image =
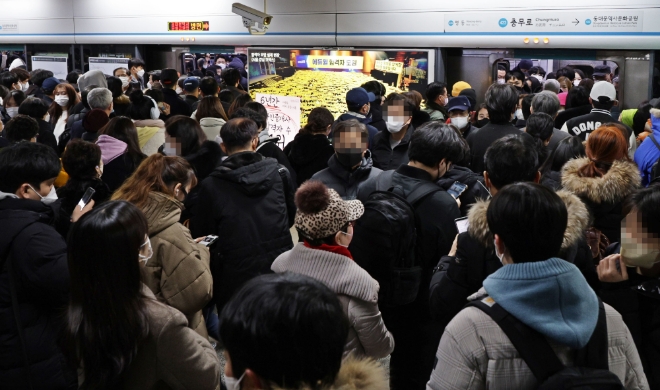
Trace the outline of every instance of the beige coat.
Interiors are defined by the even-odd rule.
[[[385,357],[394,350],[394,340],[391,334],[386,328],[377,304],[379,285],[368,273],[348,257],[322,250],[309,248],[299,243],[292,250],[282,253],[274,262],[271,268],[275,273],[291,272],[308,276],[318,280],[323,283],[336,293],[348,318],[350,326],[348,338],[344,350],[344,355],[366,356],[377,359]]]
[[[537,381],[506,335],[492,318],[477,308],[469,307],[459,313],[447,326],[442,337],[436,357],[437,361],[426,390],[491,389],[489,390],[508,389],[524,390],[537,388]],[[620,314],[605,303],[607,321],[609,352],[609,370],[617,375],[627,390],[649,388],[633,339]],[[572,350],[568,347],[559,345],[549,341],[562,363],[569,366],[572,362]]]
[[[213,282],[209,266],[210,255],[208,249],[201,245],[194,242],[189,230],[179,223],[181,212],[183,205],[171,197],[159,192],[151,192],[146,206],[142,209],[148,221],[150,238],[154,256],[142,268],[144,282],[160,300],[177,309],[186,315],[190,327],[206,339],[208,335],[201,311],[212,297]]]
[[[149,333],[146,339],[139,346],[137,354],[126,373],[123,389],[128,390],[187,389],[195,390],[214,389],[220,389],[220,362],[216,352],[207,340],[190,329],[183,314],[177,310],[156,301],[155,296],[145,287],[142,291],[149,297]]]

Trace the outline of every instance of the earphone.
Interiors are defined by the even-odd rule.
[[[158,107],[157,102],[151,96],[145,95],[143,95],[152,101],[154,105],[155,106],[151,108],[150,113],[151,119],[159,119],[160,115],[160,111]]]

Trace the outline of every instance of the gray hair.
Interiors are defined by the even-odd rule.
[[[545,113],[549,115],[554,118],[558,112],[560,107],[560,101],[556,93],[547,90],[539,93],[535,95],[532,101],[531,106],[534,113]]]
[[[543,86],[543,90],[547,90],[555,93],[559,93],[560,91],[560,85],[558,81],[554,79],[547,79],[544,84]]]
[[[106,88],[94,88],[88,93],[87,97],[87,101],[91,109],[99,108],[104,110],[108,108],[112,103],[113,99],[112,94],[110,90]]]

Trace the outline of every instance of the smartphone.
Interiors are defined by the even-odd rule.
[[[88,187],[83,196],[80,200],[78,204],[81,210],[89,203],[93,196],[95,192],[95,191],[92,187]]]
[[[461,218],[455,219],[455,223],[459,234],[467,231],[469,224],[468,217],[463,217]]]
[[[457,181],[446,191],[456,199],[469,187],[467,185]]]
[[[158,109],[162,112],[166,111],[165,110],[165,103],[163,102],[159,102],[158,104],[157,102]]]
[[[218,237],[219,236],[212,235],[208,235],[199,243],[202,245],[207,246],[207,247],[212,245],[217,241]]]

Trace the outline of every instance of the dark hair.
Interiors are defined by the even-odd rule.
[[[423,98],[420,92],[414,90],[410,91],[402,92],[401,95],[406,98],[410,100],[414,105],[416,111],[420,109],[421,101],[422,103]]]
[[[69,100],[66,107],[62,107],[54,101],[50,105],[49,112],[51,119],[51,124],[54,126],[62,115],[65,108],[68,110],[73,107],[79,102],[79,98],[77,93],[73,87],[69,84],[61,83],[54,87],[53,94],[57,91],[63,88],[65,91]]]
[[[505,80],[507,81],[511,79],[511,78],[515,78],[518,80],[519,80],[524,83],[526,78],[524,74],[520,71],[514,70],[512,70],[505,75]]]
[[[409,145],[408,154],[409,160],[417,162],[429,167],[436,167],[444,158],[449,162],[458,162],[464,159],[466,153],[465,142],[461,135],[451,126],[438,121],[431,121],[424,124],[413,132]]]
[[[556,76],[558,80],[562,76],[567,78],[572,82],[575,78],[575,70],[572,68],[568,67],[564,67],[556,71]]]
[[[580,86],[572,88],[568,91],[566,98],[566,103],[565,108],[567,109],[581,106],[589,104],[589,93],[586,88]]]
[[[651,108],[653,108],[651,104],[646,103],[637,109],[633,117],[633,126],[632,126],[634,134],[637,136],[643,132],[648,119],[650,119],[650,112]]]
[[[541,140],[542,141],[548,141],[552,137],[554,128],[554,122],[553,118],[549,115],[545,113],[541,112],[533,112],[528,118],[526,124],[526,132],[532,136]]]
[[[334,116],[327,108],[323,107],[317,107],[312,109],[308,116],[308,120],[307,124],[303,127],[303,131],[313,134],[318,133],[325,133],[328,126],[334,124]]]
[[[337,141],[341,134],[345,133],[352,132],[356,129],[360,132],[361,142],[366,145],[368,142],[368,131],[365,124],[362,123],[355,119],[345,121],[341,121],[334,125],[332,129],[333,133],[334,145],[336,149],[337,145]]]
[[[21,107],[20,106],[26,98],[26,97],[25,93],[19,90],[11,90],[10,92],[3,97],[3,105],[6,109],[8,103],[10,99],[13,99],[17,107]]]
[[[390,93],[387,97],[384,103],[383,111],[386,111],[386,107],[397,104],[399,104],[394,102],[400,102],[404,109],[404,116],[412,116],[414,111],[417,111],[417,107],[414,101],[402,94],[396,93]],[[385,114],[385,112],[382,113]]]
[[[562,245],[567,224],[568,215],[566,206],[559,196],[551,190],[541,185],[533,183],[515,183],[502,188],[493,198],[488,207],[487,214],[488,227],[493,235],[498,235],[505,245],[511,257],[515,263],[542,261],[558,256]]]
[[[52,147],[40,143],[22,142],[0,149],[0,191],[7,193],[15,193],[22,184],[28,183],[37,189],[43,181],[55,178],[60,174],[60,161]]]
[[[220,131],[220,136],[224,145],[228,152],[241,148],[243,148],[250,144],[254,138],[258,136],[258,126],[256,122],[248,118],[232,118],[223,125]]]
[[[601,126],[589,134],[586,143],[586,154],[589,159],[589,163],[581,167],[578,171],[579,177],[601,177],[605,175],[615,161],[629,161],[627,140],[622,131],[612,123],[608,123]]]
[[[208,95],[200,99],[195,116],[196,120],[199,121],[202,119],[209,117],[214,118],[220,118],[227,121],[228,119],[221,102],[219,98],[213,95]]]
[[[203,77],[200,81],[199,88],[204,97],[217,95],[219,88],[219,86],[217,82],[214,77]]]
[[[602,96],[598,98],[602,100],[592,99],[592,104],[594,108],[608,111],[611,110],[614,105],[614,101],[609,99],[608,97]]]
[[[538,74],[544,76],[546,75],[546,71],[540,66],[533,66],[533,67],[529,69],[528,73],[531,75]]]
[[[127,110],[127,115],[132,119],[136,120],[140,120],[151,119],[151,110],[154,106],[154,102],[143,94],[144,93],[138,89],[131,92],[129,96],[131,102]]]
[[[657,238],[660,234],[660,185],[652,185],[650,186],[636,191],[631,198],[631,204],[641,218],[642,227],[649,233],[653,235]]]
[[[133,122],[130,118],[123,116],[119,117],[111,118],[109,122],[103,128],[98,131],[99,136],[103,134],[122,141],[127,144],[127,148],[126,153],[133,164],[133,169],[137,168],[137,167],[146,156],[140,149],[139,144],[137,130]]]
[[[9,89],[4,86],[0,84],[0,97],[4,99],[7,94],[9,94]]]
[[[594,80],[590,78],[583,78],[578,85],[580,87],[586,88],[587,92],[590,92],[594,84]]]
[[[10,142],[30,141],[30,140],[38,135],[39,130],[39,126],[37,121],[29,116],[21,114],[20,113],[6,123],[4,131],[4,137]]]
[[[71,226],[67,244],[68,248],[68,265],[70,276],[70,299],[66,314],[62,340],[63,351],[73,367],[83,367],[85,380],[80,388],[91,389],[107,389],[120,387],[124,374],[137,354],[139,345],[147,336],[149,332],[146,297],[141,293],[142,285],[140,276],[139,251],[148,232],[147,220],[139,209],[127,202],[119,201],[105,203],[87,213]]]
[[[349,324],[336,294],[323,284],[313,278],[292,273],[262,275],[251,279],[237,292],[220,313],[220,336],[231,359],[233,374],[238,377],[248,368],[258,374],[260,378],[279,387],[321,389],[333,383],[341,366],[344,344],[348,336]]]
[[[132,67],[145,67],[145,63],[141,59],[133,57],[129,59],[127,67],[128,67],[129,72]]]
[[[386,91],[386,89],[384,85],[380,82],[376,80],[373,80],[363,83],[360,87],[364,89],[368,92],[373,92],[377,99],[385,95]]]
[[[585,78],[585,73],[581,70],[576,68],[575,70],[574,68],[574,73],[577,73],[580,77],[581,80]]]
[[[44,116],[47,114],[49,106],[41,99],[36,97],[30,96],[23,101],[19,107],[18,113],[20,114],[27,115],[35,119],[39,120],[43,120]]]
[[[79,139],[75,139],[68,143],[66,148],[61,158],[62,164],[64,169],[71,178],[78,180],[90,180],[97,176],[96,169],[101,159],[101,151],[99,146],[93,143],[83,141]]]
[[[511,115],[515,110],[518,103],[518,92],[512,85],[506,84],[492,84],[488,89],[485,96],[485,102],[489,115],[489,119],[492,124],[505,124],[511,121]]]
[[[518,182],[533,181],[538,171],[539,162],[537,144],[533,137],[527,134],[519,134],[506,136],[495,141],[487,150],[484,157],[484,166],[490,181],[496,188],[500,189],[506,185]]]
[[[107,83],[108,87],[107,88],[111,91],[113,99],[115,99],[119,97],[123,94],[123,90],[122,81],[117,77],[111,76],[107,78]]]
[[[221,101],[222,102],[230,104],[232,103],[234,99],[234,95],[232,91],[228,89],[224,89],[219,92],[218,91],[218,96]]]
[[[243,108],[252,110],[256,112],[261,116],[263,123],[262,129],[263,128],[264,130],[267,126],[267,124],[269,116],[268,112],[264,105],[258,102],[254,101],[248,101],[243,107]]]
[[[546,172],[548,169],[554,171],[560,172],[567,161],[577,158],[585,157],[586,153],[584,145],[579,137],[566,137],[559,142],[546,161],[542,170],[542,172]]]
[[[43,83],[46,79],[54,76],[53,72],[48,70],[40,69],[34,69],[30,74],[30,81],[34,84],[41,88]]]
[[[527,120],[531,114],[531,110],[530,110],[532,103],[532,101],[535,96],[535,94],[531,93],[533,94],[528,94],[523,96],[522,100],[521,109],[523,113],[523,117],[526,121]]]
[[[73,72],[68,73],[66,77],[66,81],[70,84],[76,84],[80,75],[80,73],[76,71],[71,71]]]
[[[254,110],[244,107],[235,111],[230,117],[230,119],[241,118],[248,118],[254,121],[261,130],[265,129],[265,126],[267,126],[267,118],[268,120],[267,114],[265,117],[261,114]]]
[[[158,103],[163,102],[164,102],[164,94],[162,91],[163,88],[157,89],[152,88],[152,89],[147,90],[144,92],[144,96],[146,96],[150,97]]]
[[[555,72],[550,72],[546,74],[546,80],[553,79],[557,80],[557,76]]]
[[[181,156],[185,157],[198,151],[202,143],[206,140],[206,136],[202,130],[200,124],[195,120],[187,116],[181,115],[177,115],[172,117],[167,121],[165,130],[170,137],[176,138],[176,142],[181,145]]]
[[[239,109],[243,107],[249,102],[253,101],[251,97],[248,93],[240,93],[233,99],[232,103],[228,109],[227,114],[229,118],[231,118],[235,112]]]
[[[15,73],[10,72],[6,72],[0,73],[0,83],[9,89],[11,89],[13,85],[19,82],[19,78],[18,77]]]
[[[438,96],[443,95],[447,88],[447,84],[443,82],[437,82],[437,81],[429,84],[426,89],[425,94],[425,101],[424,101],[427,106],[434,103]]]
[[[15,68],[10,71],[10,72],[15,73],[18,78],[20,81],[24,81],[30,79],[30,74],[27,70],[20,68]]]
[[[234,87],[239,83],[240,83],[241,77],[239,70],[234,68],[227,67],[227,68],[223,70],[222,74],[222,78],[224,81],[225,85],[229,86]]]

